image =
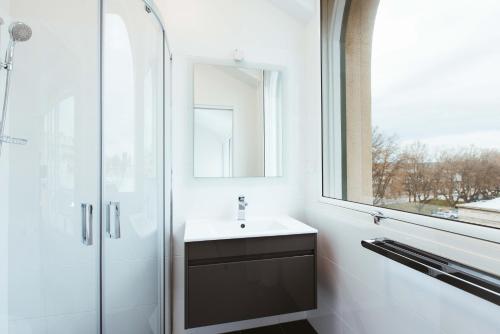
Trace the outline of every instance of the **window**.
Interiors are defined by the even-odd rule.
[[[323,196],[407,212],[500,228],[500,61],[500,1],[414,0],[322,0],[323,154]]]

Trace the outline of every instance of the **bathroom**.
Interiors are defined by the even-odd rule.
[[[0,0],[0,242],[0,334],[46,334],[317,333],[321,334],[454,333],[500,334],[500,120],[498,90],[500,83],[499,3],[486,1],[421,0]]]

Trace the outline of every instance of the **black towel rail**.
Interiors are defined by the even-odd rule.
[[[361,241],[362,246],[370,250],[411,268],[481,298],[500,306],[500,277],[492,274],[428,252],[413,247],[408,245],[384,238],[379,239],[365,240]]]

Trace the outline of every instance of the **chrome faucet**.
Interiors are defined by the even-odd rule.
[[[238,199],[238,221],[244,221],[246,220],[245,213],[246,213],[245,210],[248,205],[248,204],[245,200],[245,196],[239,196]]]

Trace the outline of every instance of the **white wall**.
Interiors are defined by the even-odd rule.
[[[248,216],[286,214],[303,219],[303,171],[300,133],[301,129],[300,91],[302,87],[303,43],[304,23],[288,15],[266,0],[165,0],[157,2],[164,15],[173,52],[173,155],[174,167],[173,182],[174,200],[173,217],[175,245],[174,320],[175,333],[184,333],[183,238],[185,219],[207,217],[216,217],[230,219],[236,217],[238,195],[246,195],[249,203]],[[285,99],[283,108],[285,140],[285,174],[284,178],[208,179],[193,179],[193,115],[192,111],[193,91],[191,56],[225,60],[232,59],[232,51],[236,48],[244,50],[248,62],[285,66],[284,89]],[[261,320],[212,327],[190,332],[217,333],[284,320],[288,317],[277,317]]]
[[[320,334],[341,333],[371,334],[408,333],[472,333],[491,334],[500,332],[500,307],[387,259],[360,246],[361,240],[379,237],[387,237],[500,275],[500,246],[398,222],[384,221],[381,226],[376,226],[369,215],[320,202],[321,152],[320,87],[319,28],[317,15],[315,22],[309,23],[306,42],[306,66],[304,81],[308,83],[303,109],[308,110],[305,135],[306,143],[306,220],[319,230],[319,310],[308,313],[308,318]]]
[[[174,54],[174,99],[173,122],[175,270],[174,284],[175,288],[174,333],[183,333],[183,291],[183,232],[185,219],[205,217],[233,218],[236,213],[236,196],[246,194],[250,202],[249,215],[285,213],[304,220],[319,229],[319,310],[308,313],[308,318],[320,334],[355,333],[498,333],[500,328],[499,307],[448,285],[386,259],[361,247],[360,240],[385,236],[495,273],[500,275],[500,247],[474,240],[420,227],[385,221],[382,226],[375,226],[369,216],[319,201],[321,164],[319,16],[304,29],[304,21],[296,21],[263,0],[163,0],[160,4],[164,13]],[[221,59],[229,59],[233,48],[244,49],[248,61],[284,65],[287,69],[285,81],[285,178],[265,179],[205,180],[192,178],[192,80],[190,58],[194,56]],[[195,333],[216,333],[287,320],[287,316],[187,331]]]
[[[472,265],[499,274],[500,262],[500,247],[461,237],[453,237],[443,232],[433,232],[426,228],[417,227],[395,222],[384,222],[382,227],[375,226],[368,215],[334,207],[330,205],[310,202],[307,220],[320,230],[319,291],[319,309],[309,314],[310,321],[317,329],[319,333],[384,333],[472,333],[491,334],[498,333],[500,328],[499,307],[494,304],[484,300],[385,258],[360,246],[360,240],[378,237],[386,237]]]

